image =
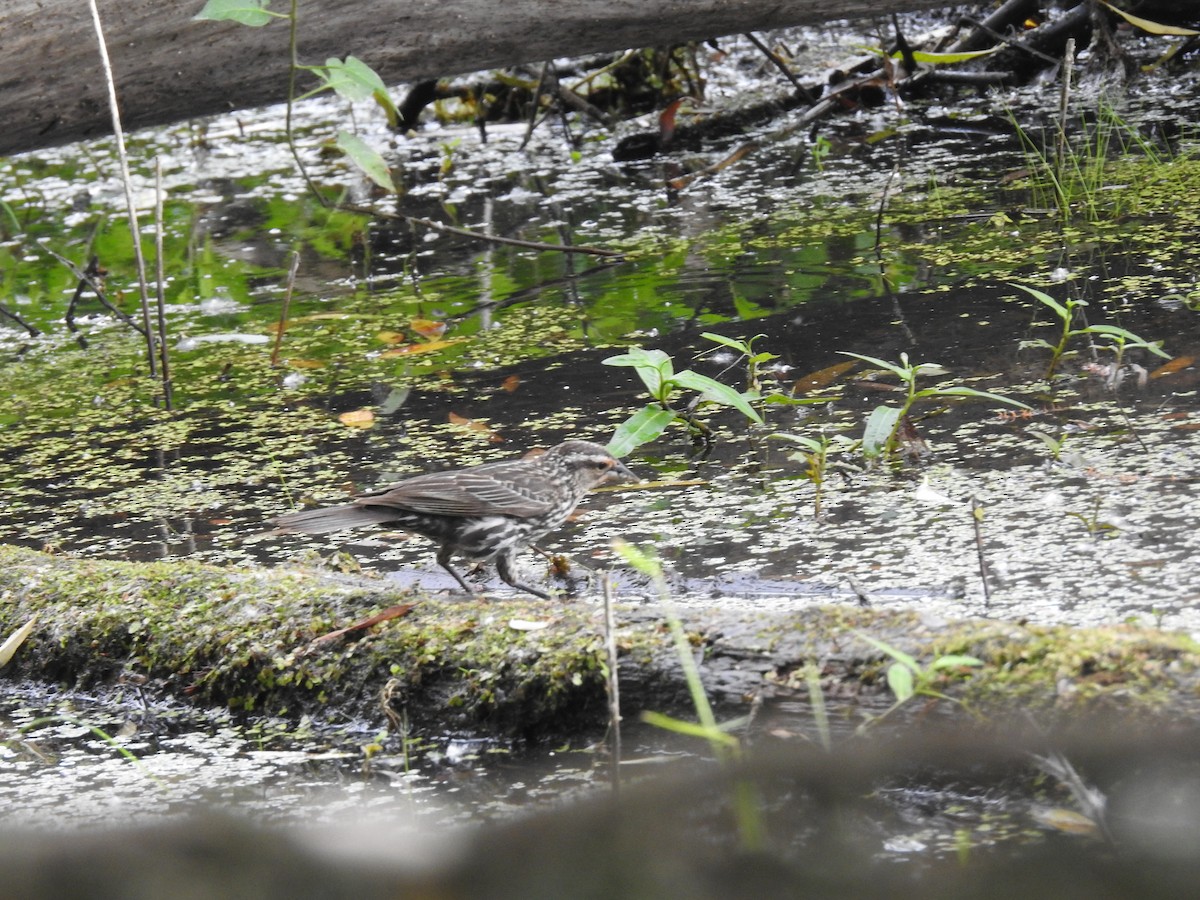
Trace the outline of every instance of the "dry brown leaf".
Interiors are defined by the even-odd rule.
[[[847,371],[858,364],[854,361],[847,361],[835,364],[807,375],[795,381],[793,385],[793,394],[798,394],[823,388],[834,382]]]

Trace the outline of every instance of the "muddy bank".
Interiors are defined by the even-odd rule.
[[[74,559],[5,546],[0,552],[0,631],[7,635],[37,614],[37,627],[4,673],[87,687],[131,679],[156,692],[235,709],[282,715],[351,716],[386,721],[389,712],[403,712],[420,733],[447,731],[534,738],[603,726],[606,714],[603,619],[598,602],[587,600],[549,604],[529,598],[481,599],[423,596],[394,589],[381,580],[294,569],[227,569],[184,562],[146,564]],[[977,620],[941,621],[914,613],[830,606],[798,612],[725,612],[719,607],[684,615],[709,696],[728,712],[745,711],[754,700],[808,700],[804,668],[815,663],[828,704],[852,714],[865,693],[877,711],[889,658],[851,631],[858,629],[927,663],[944,654],[973,654],[985,663],[977,671],[949,671],[936,687],[964,701],[974,714],[995,715],[1018,709],[1035,712],[1044,723],[1104,710],[1184,722],[1200,714],[1196,691],[1200,649],[1191,638],[1147,629],[1041,627]],[[618,609],[621,689],[625,717],[646,709],[687,714],[691,706],[663,611],[655,605],[623,606]],[[412,604],[408,614],[336,639],[317,639],[389,607]],[[942,701],[937,710],[955,714],[963,708]]]

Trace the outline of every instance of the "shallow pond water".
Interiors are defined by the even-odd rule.
[[[628,464],[657,486],[592,496],[581,519],[551,542],[586,566],[613,566],[612,537],[660,548],[678,603],[771,606],[870,601],[951,617],[984,616],[1081,625],[1134,621],[1200,633],[1194,502],[1198,459],[1196,245],[1180,237],[1196,224],[1194,148],[1186,134],[1154,176],[1167,187],[1139,193],[1118,215],[1066,221],[1038,207],[1028,186],[1002,179],[1028,163],[1018,140],[996,122],[1041,100],[1036,89],[962,99],[962,109],[864,110],[828,124],[824,155],[809,132],[764,125],[750,161],[675,190],[663,187],[675,159],[621,167],[611,162],[612,138],[595,134],[577,153],[546,127],[522,150],[523,126],[491,126],[486,144],[473,130],[444,125],[396,141],[360,108],[359,130],[388,149],[407,191],[402,209],[513,237],[626,251],[620,262],[495,246],[319,207],[296,176],[275,108],[139,134],[130,142],[143,201],[155,153],[162,157],[166,183],[167,293],[176,411],[159,410],[132,335],[86,299],[73,335],[62,321],[76,281],[43,251],[48,247],[81,263],[96,252],[127,309],[133,292],[110,142],[71,146],[0,161],[4,199],[19,225],[3,244],[5,302],[45,334],[0,326],[0,350],[12,400],[0,412],[0,471],[7,499],[0,540],[74,554],[137,559],[189,557],[220,563],[277,565],[348,550],[363,568],[430,589],[450,587],[424,541],[374,535],[247,541],[267,520],[302,499],[325,502],[426,469],[479,462],[575,436],[604,440],[645,399],[630,371],[601,364],[631,342],[668,351],[678,364],[744,388],[745,363],[700,336],[711,330],[777,355],[764,370],[767,387],[808,402],[765,407],[766,428],[704,410],[719,438],[708,454],[698,453],[680,429],[632,453]],[[250,734],[222,729],[162,739],[146,766],[167,782],[203,757],[231,760],[210,784],[189,786],[179,802],[263,791],[266,817],[309,806],[412,805],[454,818],[426,775],[359,778],[360,760],[313,760],[301,750],[253,749]],[[930,400],[916,406],[915,426],[930,452],[894,466],[866,467],[859,453],[834,452],[818,515],[807,465],[777,433],[859,437],[872,408],[899,398],[867,365],[836,371],[845,351],[944,366],[921,385],[966,385],[1028,403],[1028,413],[978,399]],[[1105,384],[1106,353],[1077,338],[1054,383],[1045,380],[1049,351],[1021,343],[1054,336],[1054,318],[1015,283],[1088,301],[1087,319],[1162,341],[1175,366],[1137,349],[1121,384]],[[347,198],[389,209],[344,165],[324,157],[318,139],[346,108],[318,99],[302,109],[302,151],[318,182],[345,187]],[[84,734],[57,762],[98,788],[134,770]],[[1197,91],[1194,77],[1129,102],[1175,124]],[[302,257],[278,366],[271,365],[291,249]],[[619,601],[649,598],[635,578],[619,578]],[[1112,170],[1113,193],[1141,178],[1130,166]],[[483,793],[502,805],[511,788],[486,779]],[[370,428],[347,426],[342,416],[367,411]],[[550,765],[551,778],[571,782],[573,769]],[[52,799],[29,815],[64,813]],[[25,759],[26,779],[46,762]]]

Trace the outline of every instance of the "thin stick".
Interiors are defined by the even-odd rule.
[[[154,337],[152,332],[145,261],[143,254],[130,174],[119,109],[114,76],[108,54],[96,0],[88,0],[98,41],[98,47],[105,76],[114,133],[125,196],[138,276],[143,323],[142,332],[147,340],[148,366],[151,377],[157,377],[157,366]]]
[[[815,103],[817,99],[800,81],[783,59],[773,51],[752,32],[744,32],[745,36],[767,57],[794,86],[799,96],[806,102],[810,104]]]
[[[165,410],[169,411],[173,410],[173,386],[170,373],[169,354],[167,342],[167,331],[165,311],[165,283],[163,194],[161,157],[155,156],[155,186],[156,192],[155,215],[156,288],[157,324],[157,336],[161,366],[161,377]]]
[[[978,501],[976,497],[971,496],[971,514],[982,586],[984,594],[985,610],[990,609],[990,589],[984,547],[981,532],[981,523],[983,516],[983,507]]]
[[[1071,82],[1075,49],[1075,38],[1069,38],[1066,43],[1062,64],[1060,101],[1058,131],[1056,146],[1056,154],[1059,173],[1061,173],[1066,156],[1067,134],[1066,136],[1067,119],[1071,94]]]
[[[295,281],[300,261],[300,255],[297,251],[293,251],[281,314],[270,362],[273,367],[278,365],[280,348],[287,321]]]
[[[72,273],[79,283],[75,294],[68,308],[66,319],[68,325],[73,331],[74,308],[82,294],[82,286],[90,287],[102,305],[118,318],[145,337],[147,333],[126,313],[118,308],[109,301],[103,290],[95,279],[100,275],[98,259],[94,256],[90,259],[87,270],[81,270],[71,261],[44,245],[40,248],[53,256]]]
[[[602,587],[604,602],[605,628],[605,640],[608,674],[607,682],[611,733],[613,737],[610,761],[610,779],[613,796],[618,798],[620,791],[619,768],[622,754],[620,705],[616,635],[616,626],[610,576],[606,573],[602,578]]]
[[[28,332],[30,337],[39,337],[42,333],[39,329],[25,321],[18,315],[10,310],[0,302],[0,315],[8,318],[23,328]]]

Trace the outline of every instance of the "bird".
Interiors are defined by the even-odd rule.
[[[602,445],[583,440],[567,440],[537,455],[415,476],[374,491],[354,497],[347,503],[331,507],[294,511],[275,518],[269,535],[325,533],[369,525],[386,525],[420,534],[440,544],[435,559],[470,595],[476,593],[451,560],[457,554],[485,563],[494,561],[500,578],[511,587],[550,601],[550,593],[519,581],[514,566],[517,552],[562,524],[589,490],[603,484],[639,481],[638,477]]]

